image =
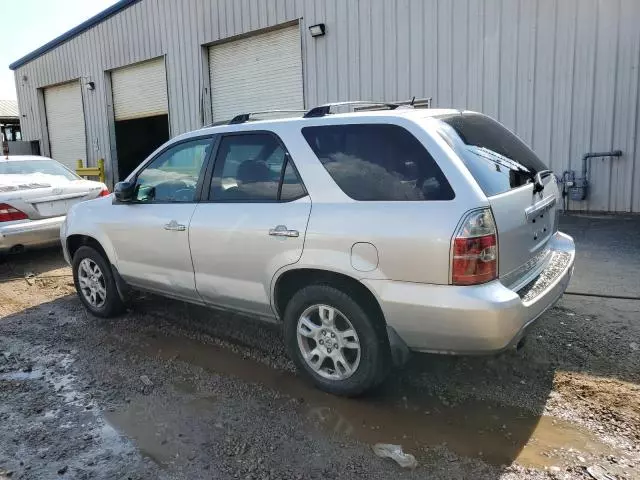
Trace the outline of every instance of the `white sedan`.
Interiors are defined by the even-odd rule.
[[[0,254],[16,253],[28,248],[52,245],[59,242],[59,231],[68,210],[74,203],[109,195],[106,185],[100,182],[85,180],[55,160],[39,156],[0,156]]]

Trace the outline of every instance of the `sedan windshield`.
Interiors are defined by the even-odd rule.
[[[32,160],[10,161],[0,162],[0,175],[27,175],[40,173],[43,174],[63,177],[68,180],[76,180],[80,178],[77,175],[59,163],[53,160],[42,159],[40,160]]]

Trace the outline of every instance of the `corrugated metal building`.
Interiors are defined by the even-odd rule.
[[[623,150],[623,157],[592,160],[590,177],[592,185],[588,201],[571,203],[572,210],[640,212],[640,123],[639,118],[640,4],[636,0],[125,0],[13,64],[25,139],[41,141],[43,152],[56,154],[56,145],[67,162],[81,156],[91,164],[105,157],[111,181],[118,178],[118,158],[126,155],[140,162],[142,152],[132,150],[139,118],[155,118],[158,122],[141,127],[161,138],[174,136],[251,107],[309,107],[329,101],[356,99],[379,100],[432,97],[434,106],[475,109],[495,117],[519,134],[559,174],[568,168],[580,172],[582,155],[590,151]],[[312,38],[308,27],[323,22],[327,35]]]

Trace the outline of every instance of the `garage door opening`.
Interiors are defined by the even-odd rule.
[[[111,78],[113,97],[118,174],[119,180],[123,180],[156,149],[169,139],[169,127],[166,76],[164,60],[161,58],[117,69],[111,72]]]
[[[44,96],[50,151],[49,156],[75,171],[79,159],[86,161],[87,153],[84,112],[80,82],[75,81],[66,84],[50,87],[44,89]]]
[[[159,116],[147,117],[138,119],[124,120],[115,122],[116,144],[118,159],[118,166],[119,180],[122,181],[152,152],[169,139],[168,115],[157,115]]]
[[[300,27],[296,25],[209,47],[209,63],[213,122],[228,120],[240,113],[255,112],[275,109],[290,110],[300,110],[304,109]]]

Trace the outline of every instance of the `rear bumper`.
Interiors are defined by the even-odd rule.
[[[568,286],[573,270],[575,259],[575,246],[572,238],[558,231],[549,243],[552,254],[548,265],[533,284],[518,292],[510,290],[498,280],[483,285],[463,287],[444,285],[421,284],[380,280],[365,280],[364,282],[378,297],[388,325],[394,329],[410,349],[418,351],[457,354],[491,353],[503,350],[517,343],[532,323],[557,302]]]
[[[60,241],[60,227],[64,221],[65,217],[62,216],[45,219],[20,222],[15,222],[8,224],[0,225],[0,253],[6,253],[17,247],[21,246],[27,248],[44,246],[56,244]]]

